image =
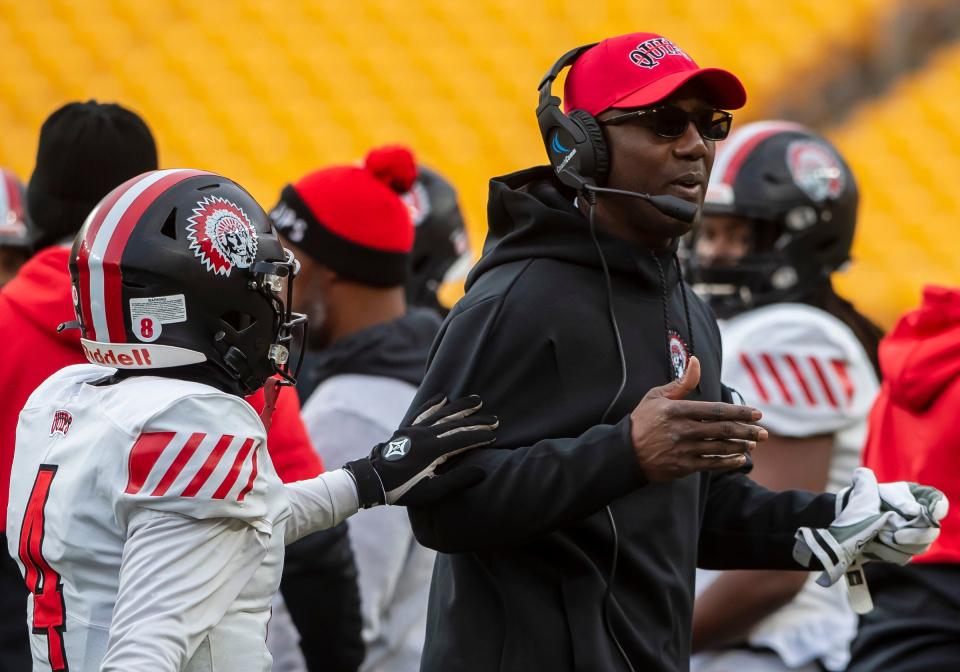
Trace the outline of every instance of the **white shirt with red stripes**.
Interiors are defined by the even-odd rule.
[[[783,303],[751,310],[720,324],[723,342],[722,380],[741,394],[745,402],[763,411],[762,424],[773,434],[797,439],[832,433],[834,440],[827,490],[834,492],[849,485],[853,470],[859,465],[869,411],[880,387],[868,355],[852,331],[838,319],[821,309],[801,304]],[[814,584],[813,576],[792,602],[754,627],[749,640],[752,645],[774,649],[788,665],[797,667],[820,658],[830,670],[844,669],[849,658],[848,645],[855,633],[856,621],[841,583],[826,589]],[[697,590],[701,590],[710,583],[712,573],[697,571]]]
[[[112,369],[82,364],[59,371],[36,390],[21,413],[12,472],[7,527],[9,552],[18,561],[31,593],[27,613],[35,671],[268,671],[272,665],[265,641],[271,599],[279,584],[285,544],[313,531],[336,524],[358,510],[357,493],[351,477],[341,470],[286,486],[276,476],[266,448],[266,432],[258,416],[245,401],[202,384],[151,376],[138,376],[108,385],[92,384],[114,373]]]

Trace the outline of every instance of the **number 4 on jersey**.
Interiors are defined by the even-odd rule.
[[[62,591],[61,577],[42,556],[45,519],[45,507],[57,466],[41,464],[25,512],[19,540],[19,557],[25,569],[25,578],[28,589],[33,595],[33,633],[47,635],[49,663],[54,672],[68,671],[65,648],[62,634],[65,630],[65,606]]]

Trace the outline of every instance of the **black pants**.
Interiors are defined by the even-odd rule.
[[[960,669],[960,565],[918,565],[903,567],[873,563],[864,567],[876,609],[861,617],[858,634],[852,645],[852,660],[846,672],[955,672]]]
[[[29,645],[29,636],[26,622],[27,592],[24,580],[15,561],[7,554],[7,539],[5,533],[0,533],[0,591],[0,672],[25,672],[32,669],[32,662]]]

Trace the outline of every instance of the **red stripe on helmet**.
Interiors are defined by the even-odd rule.
[[[104,292],[104,301],[109,343],[123,343],[127,342],[124,320],[124,311],[120,265],[124,249],[138,221],[150,205],[162,194],[175,185],[191,177],[199,175],[210,174],[205,171],[185,169],[169,175],[159,180],[138,195],[123,213],[108,244],[102,261]]]
[[[758,144],[767,138],[779,132],[782,129],[772,129],[758,133],[741,145],[730,159],[727,169],[721,179],[722,183],[733,186],[741,166],[749,155]]]
[[[804,127],[793,122],[781,121],[763,121],[746,125],[734,134],[720,146],[714,168],[720,170],[722,174],[718,173],[719,183],[733,187],[740,169],[747,158],[762,141],[774,135],[786,132],[809,132]]]
[[[85,227],[83,236],[78,249],[76,262],[78,271],[80,317],[85,329],[85,338],[95,341],[100,340],[95,331],[92,315],[90,296],[91,292],[90,287],[89,261],[90,251],[97,234],[105,218],[129,187],[141,179],[142,175],[128,180],[109,193],[98,205],[93,213],[93,218]]]

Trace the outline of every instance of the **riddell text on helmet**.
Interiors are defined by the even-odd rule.
[[[153,366],[148,348],[143,347],[130,349],[130,354],[121,353],[117,354],[112,348],[102,351],[99,347],[94,350],[82,344],[84,354],[89,361],[106,366],[136,367],[140,366],[147,367]]]

